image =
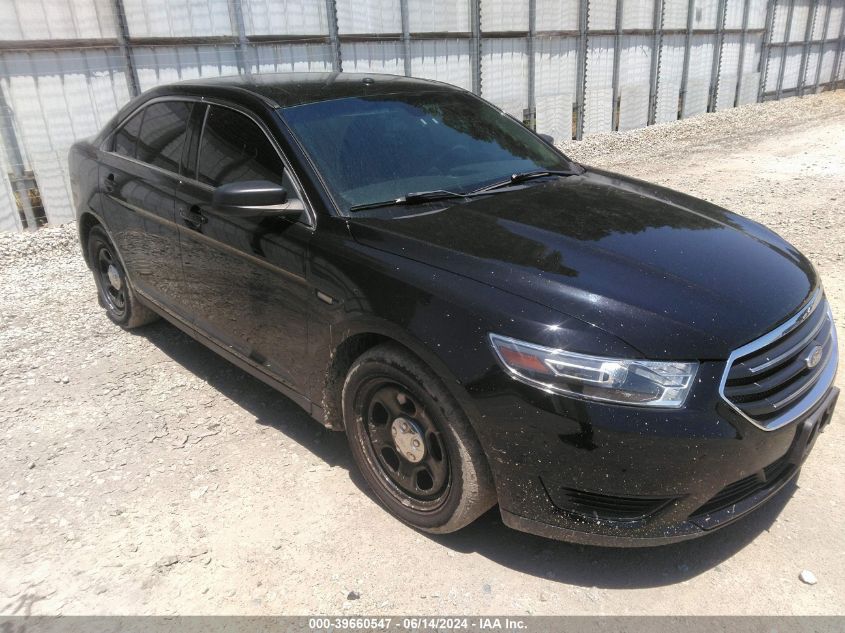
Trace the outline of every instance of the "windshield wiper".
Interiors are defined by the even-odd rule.
[[[512,174],[509,179],[498,182],[464,193],[442,190],[435,190],[409,193],[402,197],[376,202],[352,205],[348,211],[355,211],[385,207],[409,205],[451,198],[468,198],[496,193],[498,189],[518,184],[536,178],[552,176],[567,176],[576,175],[576,172],[547,170],[532,171]]]
[[[480,195],[485,192],[478,192],[462,193],[445,190],[431,190],[433,191],[412,192],[395,199],[369,203],[357,204],[350,207],[349,210],[354,211],[384,207],[391,206],[399,206],[417,204],[445,199],[456,198],[465,198]]]
[[[472,191],[470,193],[474,194],[486,192],[493,190],[518,184],[530,180],[543,177],[554,176],[567,176],[576,175],[576,172],[553,170],[537,170],[512,174],[507,180],[499,181]]]

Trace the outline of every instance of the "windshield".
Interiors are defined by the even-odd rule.
[[[386,95],[346,98],[284,108],[279,111],[313,160],[342,208],[400,198],[412,192],[438,190],[464,193],[522,172],[541,170],[570,171],[574,168],[563,155],[552,149],[513,119],[469,93],[433,91],[407,95]]]

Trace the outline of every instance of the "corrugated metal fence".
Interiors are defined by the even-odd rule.
[[[845,80],[843,53],[845,0],[0,0],[0,171],[0,230],[18,230],[46,222],[56,224],[73,220],[65,155],[73,140],[94,134],[128,98],[157,84],[195,77],[254,72],[337,70],[411,75],[445,81],[477,92],[517,118],[560,140],[602,131],[629,129],[758,101],[835,88]]]

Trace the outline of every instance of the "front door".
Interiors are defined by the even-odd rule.
[[[300,190],[286,169],[279,150],[262,125],[243,112],[221,105],[210,105],[197,123],[200,130],[195,148],[196,165],[194,177],[182,179],[176,213],[180,223],[185,292],[197,328],[209,334],[226,348],[273,375],[298,391],[302,391],[307,337],[307,313],[310,294],[306,279],[306,255],[313,229],[307,212],[297,221],[272,214],[250,217],[238,217],[217,213],[211,207],[212,194],[217,186],[239,181],[266,180],[282,184],[288,192],[289,198],[300,197]]]

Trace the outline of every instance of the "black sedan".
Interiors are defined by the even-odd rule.
[[[448,532],[461,528],[498,503],[505,524],[521,530],[584,543],[616,545],[659,544],[697,536],[736,520],[771,497],[794,477],[834,410],[837,345],[832,316],[814,267],[789,243],[752,221],[676,191],[577,164],[508,115],[473,94],[430,80],[345,74],[270,75],[190,81],[152,89],[123,108],[98,136],[71,148],[70,167],[82,249],[109,318],[128,329],[162,316],[240,367],[286,394],[328,428],[346,432],[355,461],[378,499],[402,521],[429,532]]]

